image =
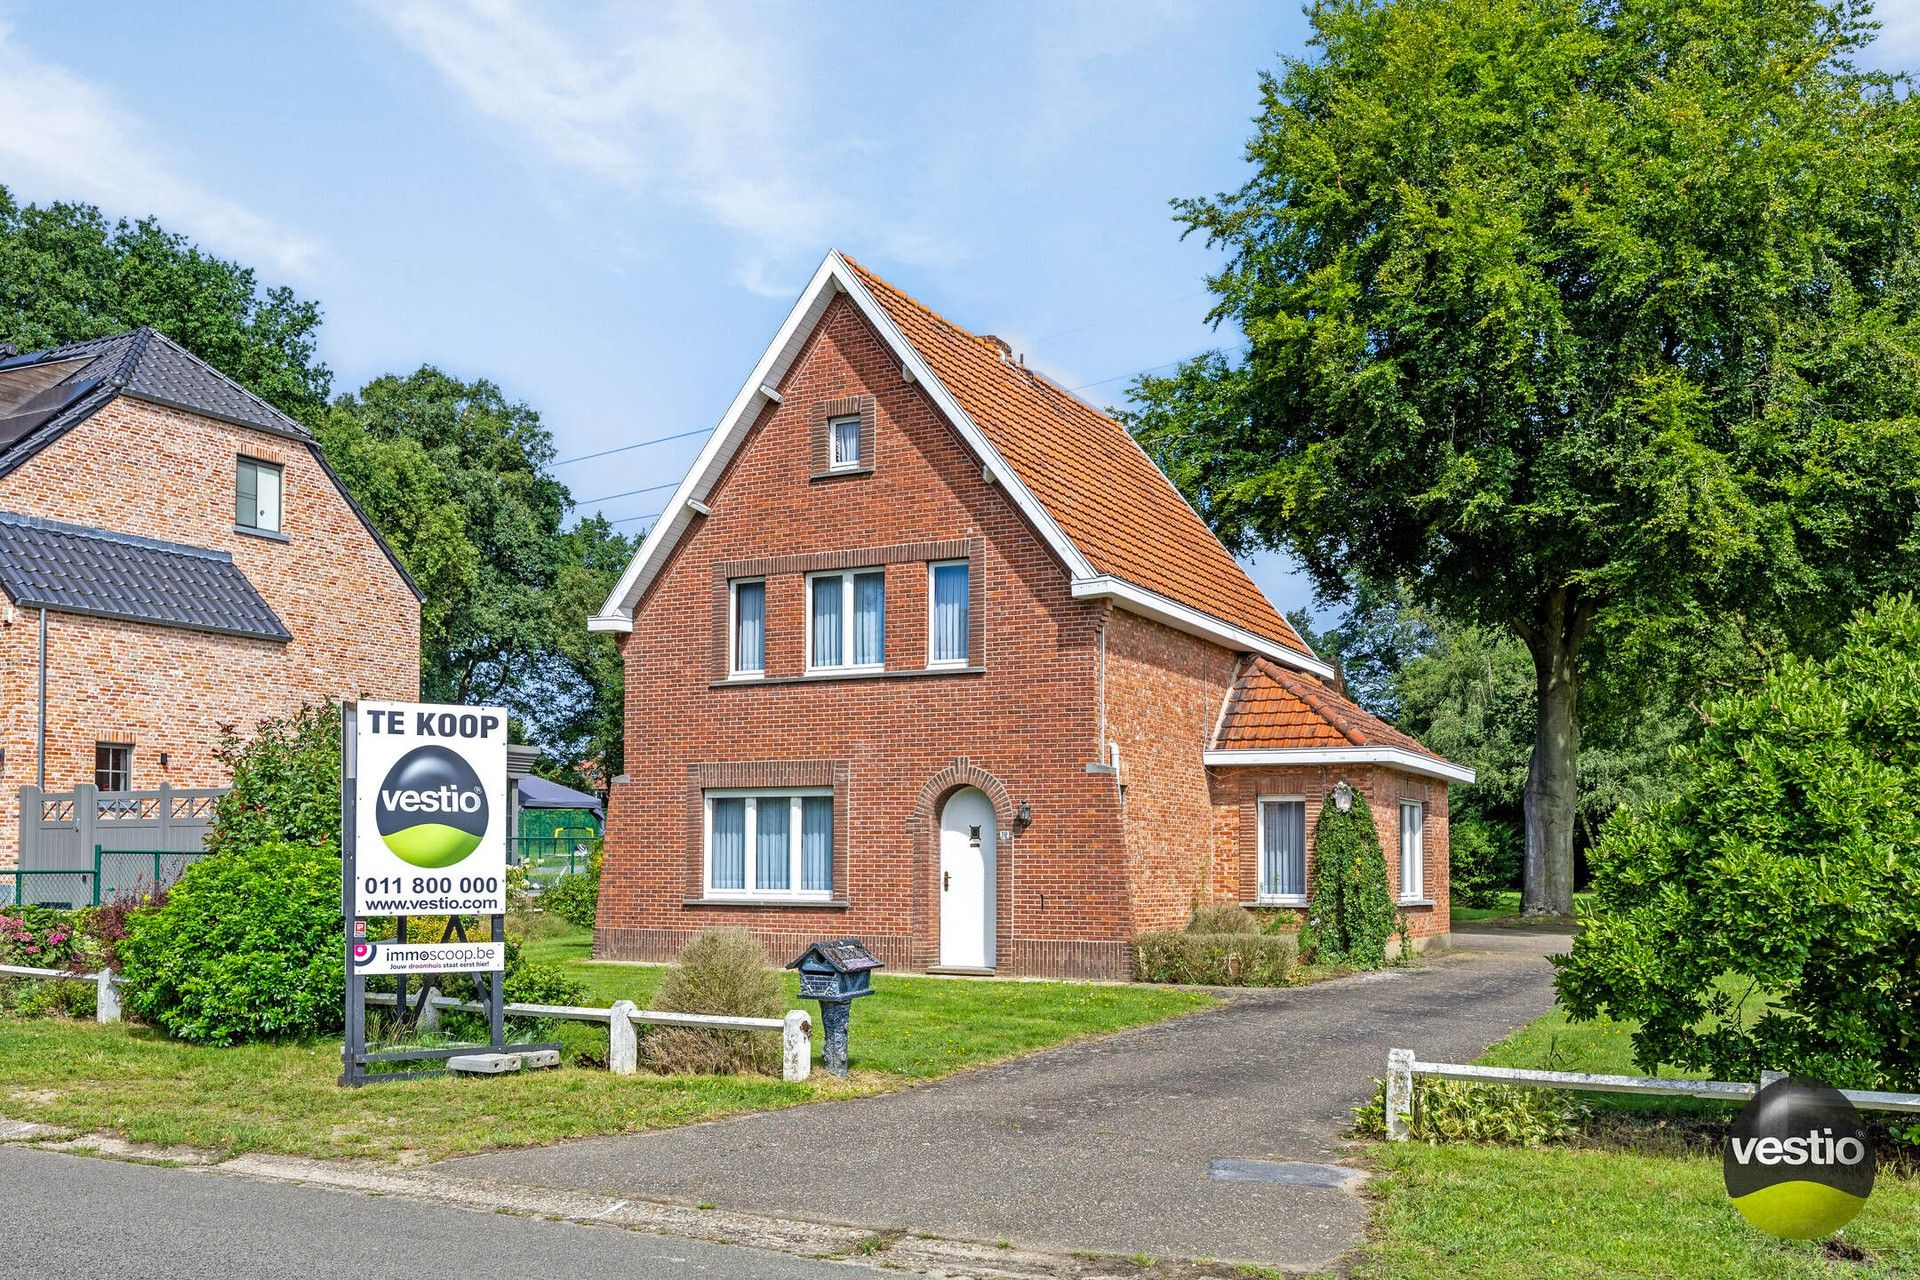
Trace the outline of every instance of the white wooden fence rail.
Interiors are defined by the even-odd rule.
[[[1699,1098],[1738,1102],[1750,1099],[1767,1080],[1757,1083],[1673,1079],[1495,1067],[1466,1064],[1417,1061],[1413,1050],[1395,1048],[1389,1052],[1386,1097],[1386,1127],[1389,1140],[1404,1141],[1410,1137],[1414,1076],[1422,1076],[1519,1087]],[[1876,1091],[1840,1090],[1856,1107],[1920,1114],[1920,1094]]]
[[[606,1008],[517,1003],[508,1002],[503,1008],[508,1015],[599,1023],[609,1026],[609,1068],[614,1074],[631,1075],[637,1071],[637,1023],[719,1029],[781,1031],[783,1050],[782,1078],[792,1083],[809,1079],[812,1056],[810,1014],[792,1009],[781,1018],[740,1017],[638,1009],[631,1001],[622,1000]],[[436,993],[430,996],[421,1022],[425,1028],[437,1024],[439,1013],[449,1010],[474,1013],[485,1013],[484,1005],[471,1001],[460,1001]],[[367,993],[368,1004],[392,1006],[396,998],[392,993]]]
[[[784,1081],[797,1082],[809,1079],[812,1056],[810,1014],[792,1009],[781,1018],[739,1017],[638,1009],[632,1002],[622,1000],[607,1008],[511,1003],[503,1006],[508,1015],[601,1023],[610,1027],[609,1069],[616,1074],[631,1075],[637,1071],[637,1023],[707,1028],[782,1032]],[[0,976],[90,982],[96,987],[96,1021],[106,1024],[122,1020],[119,990],[126,980],[110,971],[87,973],[0,964]],[[436,1026],[439,1014],[448,1010],[477,1013],[486,1011],[478,1002],[462,1001],[436,994],[429,995],[422,1025]],[[392,1006],[396,997],[391,993],[368,993],[369,1004]]]

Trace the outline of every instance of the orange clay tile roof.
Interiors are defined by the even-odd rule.
[[[850,259],[846,260],[937,377],[1096,571],[1142,587],[1300,653],[1312,652],[1122,426],[1041,375],[1008,362],[994,340],[964,331]]]
[[[1413,738],[1367,712],[1319,680],[1257,656],[1246,662],[1231,694],[1214,746],[1223,749],[1270,749],[1366,746],[1400,748],[1433,759],[1441,759]]]

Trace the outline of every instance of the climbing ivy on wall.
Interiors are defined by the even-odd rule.
[[[1350,810],[1343,813],[1329,795],[1318,821],[1313,844],[1313,868],[1308,925],[1317,940],[1317,962],[1374,969],[1384,964],[1386,944],[1395,924],[1383,850],[1366,798],[1355,790]]]

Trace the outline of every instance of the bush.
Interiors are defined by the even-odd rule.
[[[1606,1014],[1640,1023],[1633,1045],[1643,1071],[1661,1063],[1741,1081],[1772,1069],[1860,1089],[1920,1089],[1920,607],[1903,595],[1854,616],[1839,652],[1826,662],[1788,658],[1754,690],[1707,704],[1701,740],[1677,752],[1674,789],[1658,803],[1624,810],[1605,827],[1592,855],[1594,897],[1557,979],[1561,1000],[1577,1019]]]
[[[510,939],[505,944],[503,986],[507,1003],[579,1005],[586,999],[586,987],[558,967],[525,959],[519,943]],[[448,1012],[441,1023],[445,1033],[456,1040],[486,1041],[490,1028],[482,1015],[460,1012]],[[489,975],[450,975],[440,979],[442,993],[463,1000],[477,1000]],[[507,1024],[510,1039],[550,1039],[556,1030],[552,1019],[508,1017]],[[410,938],[438,936],[437,927],[432,934],[410,928]]]
[[[1290,982],[1298,961],[1298,946],[1293,936],[1252,933],[1202,933],[1169,931],[1141,934],[1134,939],[1137,976],[1144,982],[1223,986],[1284,986]]]
[[[205,849],[217,854],[279,842],[338,850],[340,829],[340,717],[338,704],[329,701],[317,705],[309,704],[286,716],[261,721],[251,741],[232,733],[224,735],[216,755],[232,776],[232,789],[217,802]]]
[[[344,935],[340,904],[340,860],[332,848],[270,841],[197,860],[188,867],[157,910],[134,912],[125,919],[125,937],[118,944],[130,1010],[181,1038],[198,1043],[222,1045],[279,1036],[313,1035],[340,1029],[344,991]]]
[[[84,966],[83,937],[80,923],[74,914],[40,906],[0,907],[0,963],[24,967],[65,970]]]
[[[703,931],[686,944],[676,965],[663,976],[653,1001],[661,1010],[756,1017],[780,1017],[784,1011],[784,990],[778,971],[773,969],[759,943],[744,930],[722,928]],[[646,1028],[640,1047],[643,1060],[655,1071],[712,1074],[740,1072],[778,1073],[781,1053],[780,1038],[772,1033],[655,1026]]]
[[[1454,903],[1472,907],[1490,907],[1496,904],[1501,893],[1519,887],[1522,849],[1520,834],[1509,826],[1490,823],[1478,818],[1466,817],[1452,822],[1449,835],[1450,892]]]
[[[1536,1146],[1579,1136],[1586,1118],[1586,1109],[1568,1094],[1546,1089],[1535,1090],[1415,1077],[1411,1137],[1433,1144],[1452,1141]],[[1355,1110],[1355,1131],[1360,1137],[1385,1138],[1385,1081],[1376,1080],[1372,1099]]]
[[[541,908],[580,928],[593,928],[596,920],[599,891],[599,858],[597,854],[589,858],[589,870],[559,877],[549,884],[538,897]]]
[[[1384,853],[1365,797],[1355,790],[1350,810],[1342,813],[1330,795],[1320,814],[1314,837],[1312,881],[1307,926],[1316,945],[1316,963],[1375,970],[1384,964],[1386,943],[1394,928],[1395,910],[1389,890]]]
[[[1197,907],[1185,931],[1194,934],[1252,934],[1262,932],[1261,921],[1251,912],[1236,904],[1218,903]]]

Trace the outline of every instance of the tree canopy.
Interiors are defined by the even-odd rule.
[[[1872,35],[1861,4],[1719,0],[1330,1],[1312,8],[1314,53],[1265,78],[1248,183],[1235,193],[1176,202],[1186,226],[1226,252],[1214,316],[1245,342],[1136,385],[1138,437],[1232,548],[1287,547],[1331,597],[1358,575],[1406,583],[1416,603],[1518,636],[1533,661],[1536,717],[1526,790],[1529,910],[1566,911],[1571,903],[1579,691],[1595,630],[1737,611],[1801,646],[1829,643],[1847,609],[1910,575],[1920,551],[1920,340],[1914,228],[1920,209],[1920,115],[1890,77],[1858,71],[1849,59]]]

